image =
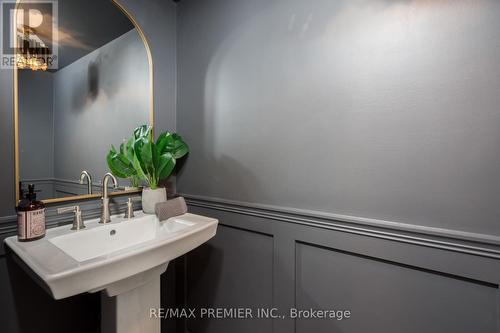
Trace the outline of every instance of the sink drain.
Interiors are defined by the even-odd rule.
[[[110,231],[110,235],[112,236],[116,234],[116,229],[115,231],[114,229]]]

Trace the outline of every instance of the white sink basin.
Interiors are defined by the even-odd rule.
[[[86,222],[87,229],[72,232],[69,225],[48,229],[45,238],[31,242],[19,242],[16,236],[5,239],[6,244],[39,276],[55,299],[60,299],[82,293],[106,290],[111,297],[136,286],[128,281],[122,287],[121,282],[149,271],[165,270],[169,261],[184,254],[215,236],[218,220],[193,214],[185,214],[160,223],[155,215],[146,215],[141,212],[135,212],[136,217],[129,220],[114,215],[111,223],[105,225],[99,224],[97,219]]]
[[[164,232],[166,236],[171,236],[180,231],[194,225],[194,223],[190,222],[184,218],[173,219],[166,223],[160,225],[154,215],[145,216],[123,223],[106,225],[81,232],[76,232],[47,239],[51,243],[79,262],[81,262],[110,254],[123,249],[131,248],[139,244],[153,240],[157,237],[159,233]]]

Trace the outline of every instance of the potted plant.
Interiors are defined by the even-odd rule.
[[[152,131],[150,126],[144,125],[134,130],[134,134],[132,138],[120,146],[119,152],[113,146],[107,157],[108,165],[115,176],[122,178],[129,178],[131,182],[135,179],[144,181],[148,187],[143,188],[142,199],[143,212],[151,214],[154,213],[156,203],[166,201],[167,197],[165,188],[160,185],[161,181],[169,177],[176,165],[176,160],[186,155],[189,151],[189,147],[178,134],[166,132],[160,134],[155,143]]]

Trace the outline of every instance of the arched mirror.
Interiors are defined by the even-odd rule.
[[[17,49],[14,81],[15,101],[17,198],[21,199],[29,184],[34,184],[38,199],[47,203],[100,197],[101,187],[100,180],[108,170],[106,158],[112,144],[117,147],[130,136],[134,128],[144,124],[153,125],[153,106],[152,63],[150,51],[144,35],[131,15],[117,2],[109,0],[66,0],[62,1],[18,1],[16,11]],[[122,180],[119,190],[130,192],[136,191],[127,180]]]

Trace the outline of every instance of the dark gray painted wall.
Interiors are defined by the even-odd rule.
[[[264,0],[240,1],[223,0],[203,1],[186,0],[179,3],[178,46],[178,130],[191,145],[191,153],[178,181],[179,192],[234,200],[378,219],[418,225],[500,235],[500,151],[499,110],[500,98],[500,20],[500,2],[491,0],[483,1],[451,0],[435,2],[398,1]]]
[[[186,256],[186,307],[225,306],[261,307],[275,306],[285,313],[291,308],[349,309],[353,316],[347,320],[187,320],[188,332],[353,332],[470,332],[499,333],[500,226],[497,222],[500,211],[500,133],[499,129],[500,51],[499,1],[342,1],[257,0],[245,1],[215,0],[203,1],[183,0],[178,7],[178,130],[191,145],[191,153],[178,178],[178,191],[189,197],[190,211],[218,218],[221,225],[215,238]]]
[[[21,179],[29,180],[34,179],[46,179],[54,177],[54,152],[53,154],[54,142],[53,91],[53,74],[48,72],[36,72],[29,70],[23,70],[19,72],[19,120],[20,128],[20,169]]]
[[[0,99],[1,103],[0,108],[0,153],[3,157],[0,166],[0,170],[3,177],[0,177],[0,217],[9,216],[14,215],[15,189],[15,174],[14,147],[13,106],[12,90],[13,76],[12,71],[8,70],[0,69]]]
[[[141,26],[149,42],[153,57],[154,69],[155,127],[158,133],[161,131],[175,131],[176,127],[176,80],[177,76],[176,57],[176,46],[177,40],[176,31],[177,15],[176,17],[177,5],[171,1],[147,0],[143,1],[129,0],[121,0],[120,3],[124,5],[134,16]]]
[[[273,268],[273,236],[221,225],[217,231],[217,236],[213,240],[194,251],[187,256],[187,293],[186,297],[188,306],[197,309],[214,307],[215,308],[273,308],[273,282],[269,275]],[[188,320],[187,325],[188,332],[270,332],[272,328],[272,320],[255,320],[250,318],[242,320]],[[208,213],[213,215],[213,211]]]

